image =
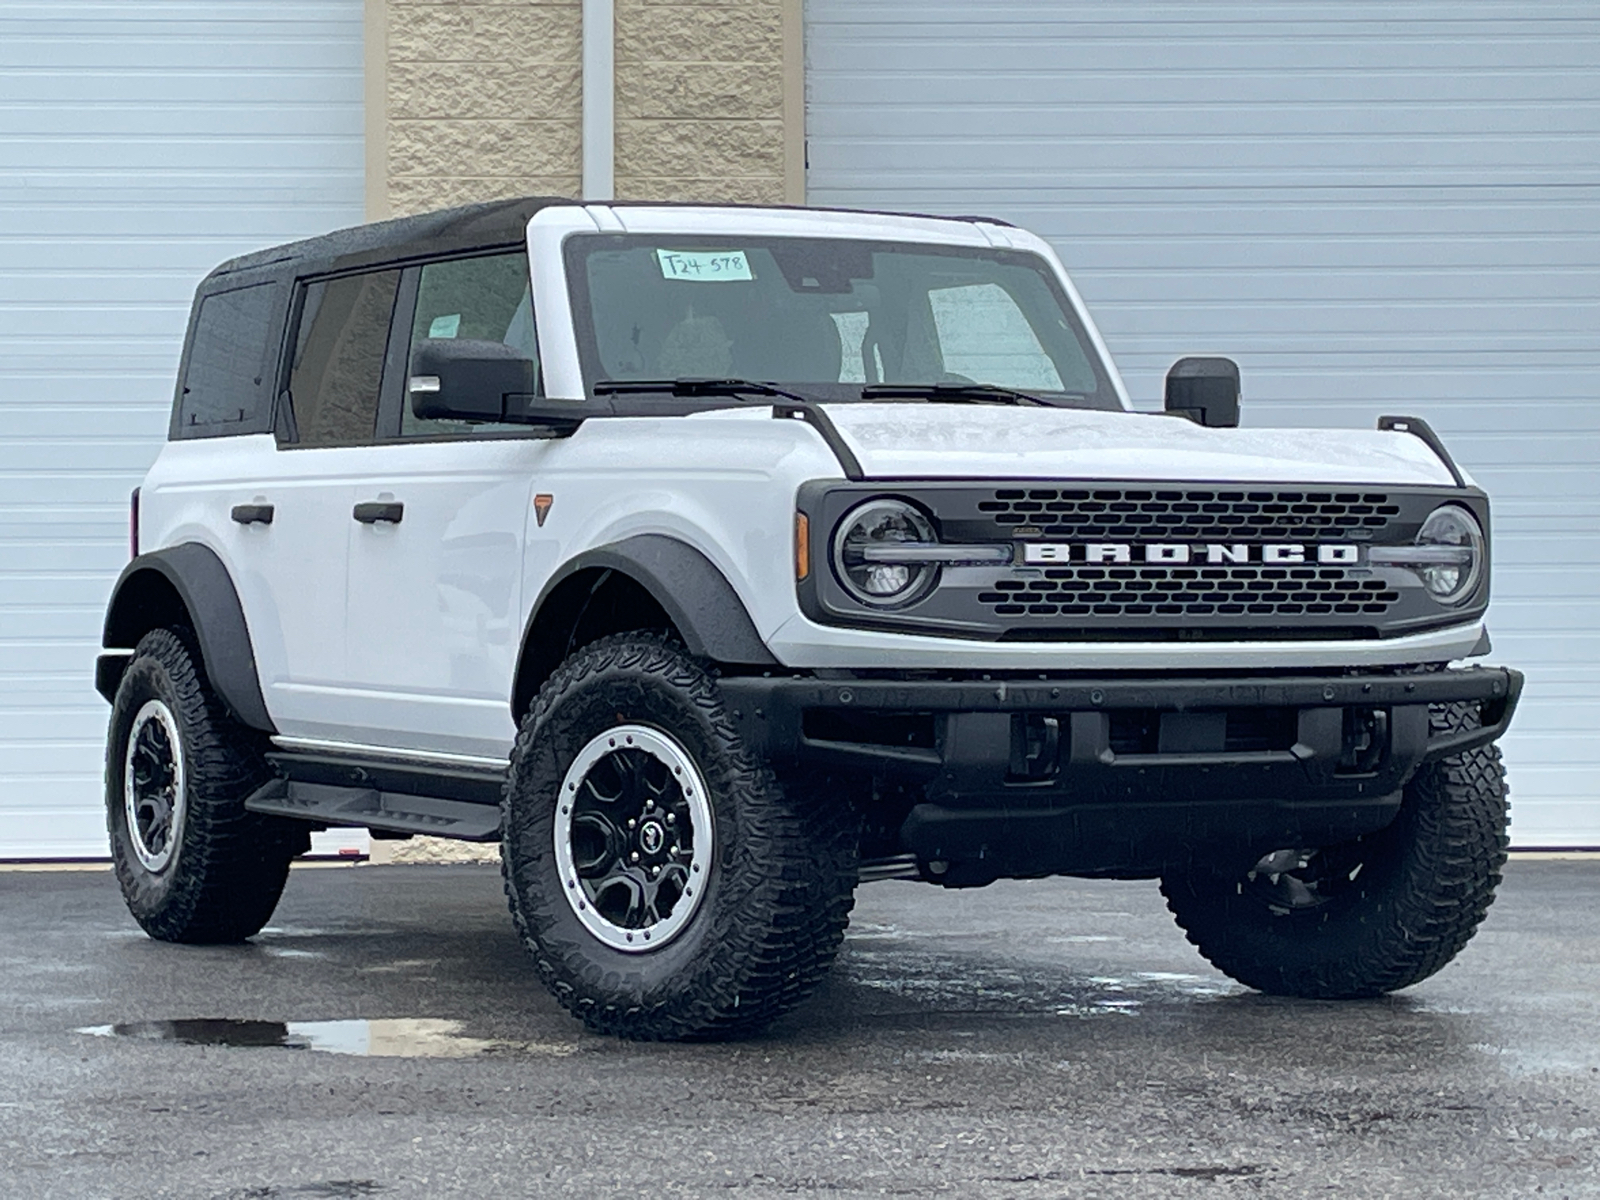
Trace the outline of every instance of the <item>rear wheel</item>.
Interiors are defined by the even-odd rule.
[[[855,833],[847,807],[834,798],[791,794],[744,749],[712,678],[679,648],[637,633],[604,639],[576,652],[545,685],[520,730],[506,787],[502,851],[507,894],[514,921],[544,980],[561,1003],[597,1031],[635,1039],[674,1040],[738,1036],[756,1031],[799,1002],[825,974],[843,938],[855,881]]]
[[[1282,849],[1262,857],[1241,879],[1198,871],[1164,876],[1161,888],[1178,923],[1205,957],[1236,980],[1267,993],[1317,998],[1369,997],[1404,988],[1434,974],[1454,958],[1475,933],[1493,899],[1506,856],[1507,794],[1498,748],[1489,745],[1423,766],[1407,786],[1399,817],[1386,829],[1331,847]],[[1435,731],[1452,731],[1477,720],[1461,705],[1435,712]]]
[[[130,912],[151,937],[174,942],[221,943],[240,941],[257,933],[269,918],[284,887],[291,859],[306,848],[308,835],[298,825],[245,811],[243,799],[271,775],[260,752],[259,738],[234,720],[209,686],[186,631],[161,629],[142,638],[119,684],[111,715],[106,768],[108,829],[115,872]]]

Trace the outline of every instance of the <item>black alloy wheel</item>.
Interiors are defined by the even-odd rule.
[[[856,877],[856,828],[850,808],[839,797],[783,788],[769,768],[745,749],[710,672],[680,648],[647,633],[611,636],[579,649],[548,679],[522,723],[508,774],[503,810],[502,864],[510,911],[540,975],[558,1001],[595,1031],[641,1040],[725,1039],[755,1033],[802,1000],[826,973],[843,939]]]
[[[682,933],[703,900],[713,858],[714,831],[707,787],[690,753],[666,732],[641,725],[618,725],[596,735],[576,756],[562,783],[553,836],[558,866],[568,885],[565,893],[579,920],[602,942],[620,950],[664,945]]]

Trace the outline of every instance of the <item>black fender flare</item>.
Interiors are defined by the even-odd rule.
[[[699,550],[676,538],[659,534],[640,534],[579,554],[561,566],[545,584],[531,610],[519,655],[517,678],[521,676],[533,646],[533,633],[547,601],[566,580],[585,570],[602,569],[625,575],[646,590],[672,621],[690,653],[719,663],[769,667],[779,666],[756,629],[740,597],[717,566]]]
[[[277,732],[265,705],[245,614],[227,567],[211,548],[192,541],[139,555],[126,566],[111,593],[101,641],[106,649],[133,649],[142,635],[163,621],[152,621],[150,611],[152,575],[166,581],[184,606],[197,638],[205,672],[214,691],[243,725],[272,734]],[[127,660],[126,655],[104,656],[97,671],[97,687],[110,700]]]

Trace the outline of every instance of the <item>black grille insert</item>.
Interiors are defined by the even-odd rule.
[[[1069,617],[1210,616],[1275,617],[1314,615],[1372,616],[1385,614],[1401,595],[1381,579],[1353,575],[1338,567],[1225,566],[1067,566],[1045,569],[1042,578],[999,580],[977,597],[998,616]]]
[[[1382,530],[1401,512],[1386,493],[1327,491],[1097,488],[1001,488],[977,507],[1008,535],[1020,528],[1038,532],[1029,536],[1111,540],[1147,539],[1181,541],[1224,539],[1231,541],[1291,541],[1346,536],[1353,530]]]

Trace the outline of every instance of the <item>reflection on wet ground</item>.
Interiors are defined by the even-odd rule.
[[[221,1018],[144,1021],[80,1027],[75,1032],[88,1035],[204,1046],[287,1048],[366,1057],[460,1058],[492,1052],[538,1053],[562,1056],[576,1051],[578,1043],[516,1042],[464,1036],[462,1021],[424,1018],[362,1019],[286,1022]]]
[[[1248,990],[1219,976],[1165,971],[1132,971],[1115,975],[1080,974],[1061,961],[999,961],[982,953],[953,953],[942,948],[938,939],[906,934],[892,926],[852,927],[835,973],[836,979],[910,1002],[920,1013],[1031,1014],[1064,1017],[1128,1016],[1148,1007],[1181,1002],[1186,998],[1205,998],[1245,994]],[[1043,939],[1048,945],[1089,945],[1123,940],[1107,936],[1059,935]]]

